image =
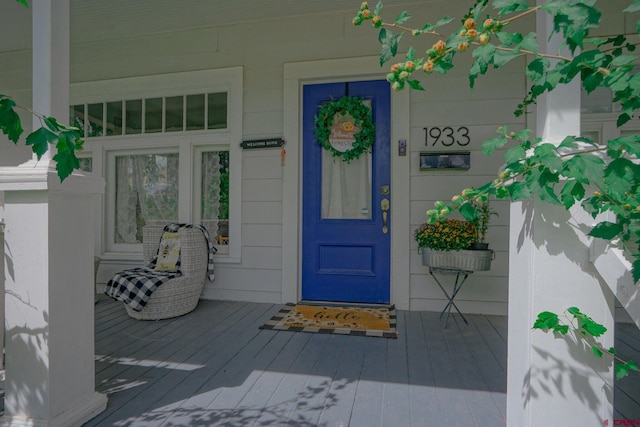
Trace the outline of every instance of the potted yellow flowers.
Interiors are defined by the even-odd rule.
[[[455,219],[447,219],[430,223],[424,223],[414,232],[414,237],[422,254],[422,263],[431,268],[442,268],[473,271],[489,270],[493,252],[489,250],[470,250],[471,244],[477,241],[477,230],[472,222]]]

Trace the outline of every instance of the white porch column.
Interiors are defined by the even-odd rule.
[[[5,414],[1,421],[2,425],[21,426],[78,426],[103,411],[106,406],[106,397],[95,392],[93,266],[94,238],[93,195],[103,192],[104,183],[101,179],[75,174],[61,184],[47,157],[38,162],[31,161],[17,167],[0,168],[0,191],[4,191],[5,251],[4,269],[6,296],[6,350]],[[30,3],[33,9],[33,107],[40,113],[55,117],[64,122],[68,121],[69,87],[69,0],[45,0]]]
[[[577,207],[569,214],[563,208],[536,201],[511,204],[510,233],[507,424],[514,427],[557,425],[604,425],[605,420],[613,424],[613,367],[602,359],[596,358],[588,348],[531,328],[539,312],[551,311],[562,315],[568,307],[575,306],[609,329],[604,342],[605,347],[613,346],[614,298],[595,270],[589,256],[590,239],[584,235],[585,225],[592,225],[594,221]],[[580,135],[580,86],[577,82],[568,86],[560,86],[550,94],[539,99],[537,109],[537,134],[546,141],[559,143],[566,135]],[[537,27],[538,40],[542,46],[547,42],[552,23],[546,14],[539,13]],[[555,39],[540,51],[558,52],[558,45]]]

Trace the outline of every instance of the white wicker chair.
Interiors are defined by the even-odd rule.
[[[196,228],[183,228],[179,230],[181,243],[180,256],[180,269],[182,275],[164,283],[155,290],[151,295],[148,302],[142,310],[138,312],[125,305],[128,314],[133,318],[143,320],[157,320],[180,316],[190,312],[196,308],[206,280],[208,257],[208,247],[202,231]],[[143,253],[145,266],[157,255],[158,248],[163,231],[163,226],[144,226],[143,231]]]

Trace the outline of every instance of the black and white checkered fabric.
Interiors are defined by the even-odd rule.
[[[162,284],[174,278],[181,276],[180,265],[180,259],[176,262],[177,272],[163,272],[155,270],[157,254],[151,261],[147,267],[130,269],[115,274],[109,281],[106,286],[104,293],[108,296],[116,300],[122,301],[127,304],[135,311],[141,311],[147,303],[152,293]],[[208,258],[207,275],[210,281],[214,281],[214,273],[213,256],[217,251],[212,242],[206,228],[200,225],[184,224],[169,224],[164,227],[164,231],[173,232],[177,232],[182,228],[199,228],[203,233],[207,242],[208,252]]]

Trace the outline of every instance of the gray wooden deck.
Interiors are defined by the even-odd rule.
[[[466,325],[456,316],[450,319],[447,330],[442,330],[437,313],[399,311],[398,316],[399,339],[395,340],[378,338],[267,331],[257,328],[279,310],[277,305],[218,301],[201,301],[196,311],[186,316],[157,322],[138,321],[129,318],[121,304],[102,298],[96,306],[96,387],[109,396],[108,409],[85,426],[455,426],[505,426],[506,384],[507,318],[499,316],[468,316],[470,324]],[[616,390],[616,398],[621,400],[620,417],[640,418],[639,408],[640,384],[635,380],[627,383],[626,390]],[[619,331],[623,345],[622,352],[639,352],[640,339],[633,325],[624,325]]]

